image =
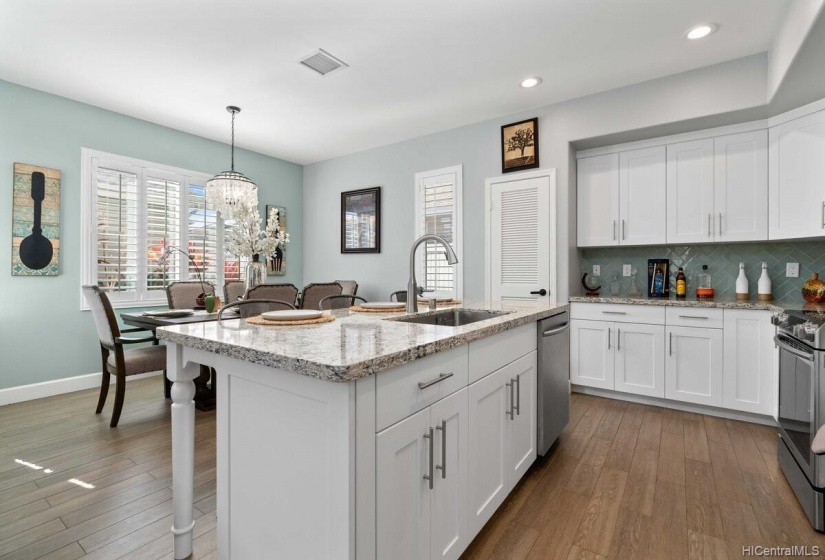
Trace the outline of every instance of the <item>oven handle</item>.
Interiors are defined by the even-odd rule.
[[[780,339],[778,335],[774,335],[774,341],[777,346],[802,359],[807,361],[814,362],[815,358],[813,354],[809,354],[801,351],[785,343]]]

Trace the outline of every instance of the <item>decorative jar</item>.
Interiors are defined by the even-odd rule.
[[[266,264],[260,261],[260,254],[252,254],[252,260],[246,265],[245,287],[246,291],[258,285],[266,283]]]
[[[802,294],[805,300],[812,303],[820,303],[825,301],[825,282],[819,279],[819,273],[812,273],[810,279],[805,282],[802,288]]]

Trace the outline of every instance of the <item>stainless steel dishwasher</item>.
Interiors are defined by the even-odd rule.
[[[537,410],[537,453],[544,456],[557,439],[568,422],[569,416],[569,366],[570,362],[569,321],[569,312],[565,311],[538,322],[538,335]]]

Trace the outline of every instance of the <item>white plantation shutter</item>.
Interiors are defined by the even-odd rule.
[[[96,208],[97,243],[96,252],[96,276],[98,285],[110,293],[136,294],[138,289],[138,178],[136,173],[101,167],[97,173],[96,189],[97,193]]]
[[[205,185],[190,184],[188,191],[188,205],[187,209],[188,221],[188,251],[197,267],[197,269],[190,260],[188,264],[188,279],[197,281],[199,273],[198,267],[204,275],[203,280],[217,286],[219,282],[218,252],[218,220],[217,211],[207,208],[205,196]]]
[[[461,297],[462,290],[460,274],[461,260],[461,229],[460,225],[461,209],[461,166],[451,168],[416,174],[416,238],[428,233],[442,236],[451,246],[459,258],[459,265],[448,265],[443,246],[439,243],[428,241],[419,248],[417,254],[416,270],[418,285],[435,290],[435,294],[426,294],[425,297]]]
[[[536,188],[530,188],[525,190],[505,192],[501,193],[501,233],[500,242],[502,283],[538,284],[538,192]]]
[[[166,285],[180,278],[182,255],[176,252],[170,254],[164,265],[158,261],[167,246],[180,247],[181,201],[181,185],[179,181],[149,176],[146,183],[146,287],[148,291],[164,290]]]

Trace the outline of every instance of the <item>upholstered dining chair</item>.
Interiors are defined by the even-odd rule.
[[[407,298],[407,292],[406,290],[402,290],[400,291],[396,291],[391,294],[390,299],[392,301],[402,302],[406,302]]]
[[[235,280],[224,282],[224,303],[227,304],[236,302],[245,295],[245,281]]]
[[[168,303],[170,309],[190,309],[196,307],[196,298],[202,293],[209,295],[215,295],[215,289],[214,285],[208,282],[192,281],[178,281],[173,282],[166,286],[166,292]]]
[[[330,295],[325,297],[320,300],[319,305],[319,310],[342,309],[346,309],[356,304],[356,300],[367,303],[367,300],[358,296],[347,294],[340,294],[338,295]]]
[[[296,303],[298,295],[298,288],[292,284],[286,283],[281,284],[262,284],[252,287],[246,294],[245,299],[263,299],[283,301],[291,303],[294,307]]]
[[[258,315],[264,312],[271,311],[295,309],[294,305],[286,301],[265,299],[245,299],[245,300],[234,302],[221,308],[218,315],[218,321],[220,325],[225,320],[250,317]],[[231,309],[237,309],[237,312],[230,313],[229,316],[225,316],[226,312]]]
[[[91,285],[82,287],[84,296],[90,308],[99,339],[102,363],[102,379],[100,393],[96,414],[101,413],[107,398],[111,374],[116,377],[116,389],[115,400],[110,427],[117,427],[124,402],[126,378],[132,375],[160,370],[164,370],[164,379],[166,364],[166,346],[155,345],[126,351],[123,345],[147,342],[155,342],[155,337],[151,334],[138,338],[125,337],[121,334],[146,330],[138,328],[120,330],[114,312],[107,296],[98,286]]]
[[[334,281],[342,286],[342,295],[356,295],[358,288],[358,282],[351,280],[336,280]]]
[[[342,295],[342,288],[340,284],[336,282],[331,283],[312,283],[305,286],[301,295],[300,304],[300,309],[320,309],[320,301],[324,298],[331,295]]]

